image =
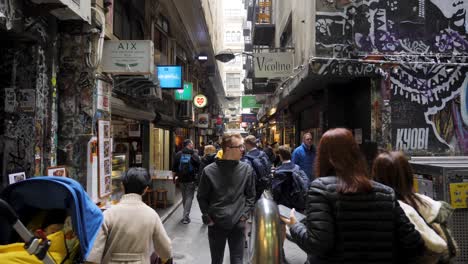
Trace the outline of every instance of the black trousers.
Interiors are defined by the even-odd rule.
[[[228,243],[230,254],[230,264],[243,264],[243,258],[245,238],[244,232],[245,226],[245,221],[240,221],[231,229],[225,229],[221,227],[215,225],[208,228],[208,234],[210,250],[211,254],[212,264],[221,264],[223,263],[226,240]]]

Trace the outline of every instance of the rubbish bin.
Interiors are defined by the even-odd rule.
[[[410,161],[415,175],[415,188],[418,193],[424,194],[436,200],[442,200],[452,205],[455,209],[449,226],[459,247],[459,256],[455,259],[455,263],[468,263],[468,156],[453,156],[449,157],[411,157]]]

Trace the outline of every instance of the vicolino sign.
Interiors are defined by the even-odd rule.
[[[255,78],[266,78],[287,77],[291,76],[294,66],[293,53],[289,52],[282,52],[278,53],[258,53],[254,54],[254,62]]]

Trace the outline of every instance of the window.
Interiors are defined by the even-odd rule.
[[[225,16],[229,17],[230,16],[240,16],[241,14],[241,10],[239,9],[234,9],[230,8],[232,9],[225,9],[224,12]]]
[[[156,26],[154,34],[154,38],[153,40],[155,49],[166,55],[167,55],[168,39],[166,35],[158,28]]]
[[[231,38],[232,34],[231,31],[226,31],[225,34],[225,42],[231,42]]]
[[[226,73],[226,89],[227,91],[232,90],[236,90],[240,89],[240,74],[238,73]]]
[[[167,35],[169,32],[169,24],[168,19],[161,15],[158,17],[157,24]]]
[[[114,0],[114,18],[113,31],[116,36],[121,39],[130,39],[139,40],[144,38],[144,35],[142,23],[143,19],[141,15],[136,10],[134,6],[130,3],[123,0]]]
[[[239,31],[226,31],[225,34],[225,42],[230,43],[239,43],[241,40],[241,32]]]
[[[235,58],[227,63],[227,65],[232,67],[233,66],[240,66],[242,62],[242,57],[240,56],[235,56]]]

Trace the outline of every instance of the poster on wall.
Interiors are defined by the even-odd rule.
[[[110,104],[111,90],[112,87],[110,83],[105,82],[101,80],[97,80],[97,110],[99,110],[109,112],[110,108]]]
[[[140,137],[140,125],[137,123],[131,123],[133,124],[128,124],[128,136],[131,137]]]
[[[197,120],[197,127],[202,128],[208,128],[209,126],[209,114],[199,114]]]
[[[24,112],[34,112],[35,104],[35,90],[33,89],[21,89],[20,91],[19,89],[18,97],[17,97],[19,109]]]
[[[106,120],[98,120],[98,139],[99,145],[98,149],[99,167],[98,176],[99,197],[103,198],[111,194],[112,186],[111,174],[112,170],[111,153],[112,153],[111,149],[110,126],[110,121]]]
[[[4,91],[5,91],[5,95],[4,108],[5,112],[14,112],[16,104],[16,96],[15,89],[13,88],[5,88]]]

